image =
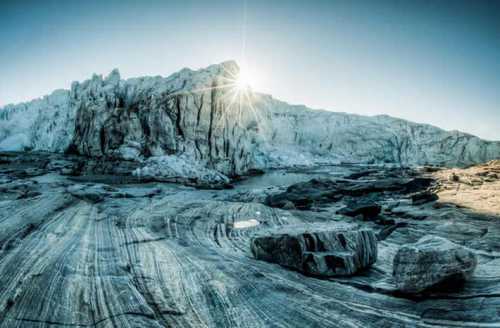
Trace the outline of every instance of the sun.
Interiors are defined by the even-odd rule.
[[[236,78],[235,83],[236,88],[240,90],[244,90],[253,87],[255,82],[255,75],[250,72],[247,68],[243,67],[241,67],[239,72]]]
[[[261,81],[260,77],[253,68],[250,70],[248,66],[234,63],[236,65],[229,65],[223,66],[224,71],[224,75],[220,77],[225,81],[221,84],[208,88],[201,88],[199,92],[209,90],[220,89],[224,90],[225,95],[223,97],[228,101],[228,107],[234,109],[237,114],[241,116],[242,110],[249,111],[257,117],[259,114],[253,106],[256,98],[254,91]]]

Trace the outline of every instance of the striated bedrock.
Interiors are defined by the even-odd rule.
[[[377,247],[377,261],[368,269],[351,276],[337,276],[326,279],[316,279],[273,263],[257,260],[251,255],[250,242],[252,237],[268,235],[289,225],[302,226],[325,223],[330,226],[355,220],[335,214],[337,203],[320,211],[286,211],[236,197],[237,193],[262,183],[273,188],[281,185],[275,171],[237,183],[234,190],[199,190],[174,184],[125,182],[132,177],[76,177],[65,174],[73,165],[66,154],[30,153],[0,155],[0,328],[52,327],[181,327],[254,328],[277,327],[316,327],[321,328],[374,327],[497,327],[500,320],[500,222],[498,215],[473,213],[463,206],[425,204],[417,206],[395,194],[389,193],[394,210],[382,214],[397,224],[390,226],[380,226],[371,221],[355,221],[361,228],[374,230],[380,237]],[[394,256],[402,245],[413,243],[427,234],[438,235],[470,249],[477,255],[478,263],[473,276],[459,289],[415,296],[398,293],[392,277]],[[309,168],[302,170],[308,180],[318,176],[316,169]],[[343,172],[346,176],[364,168],[348,165]],[[297,178],[295,168],[285,180],[288,185]],[[323,174],[330,176],[341,169],[335,165]],[[403,212],[414,215],[426,215],[426,220],[415,220]],[[499,193],[496,182],[485,182]],[[388,203],[377,198],[377,202],[387,208]]]
[[[466,248],[441,237],[429,235],[421,238],[418,242],[411,244],[403,245],[398,251],[394,259],[393,274],[396,285],[399,290],[406,293],[418,293],[432,287],[437,287],[441,286],[447,288],[451,286],[455,288],[459,287],[461,282],[470,279],[477,265],[477,259],[475,254]]]
[[[360,229],[354,225],[334,225],[326,226],[321,224],[312,227],[304,226],[282,228],[277,232],[262,236],[258,236],[251,239],[251,250],[253,255],[257,259],[279,264],[285,267],[292,268],[309,275],[329,277],[353,275],[358,271],[372,265],[377,260],[377,239],[374,232],[369,229]]]

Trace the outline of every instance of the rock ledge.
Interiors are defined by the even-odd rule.
[[[353,275],[358,271],[372,265],[377,260],[377,239],[375,233],[369,229],[360,229],[355,225],[347,225],[333,226],[318,225],[310,226],[287,227],[278,232],[263,236],[254,237],[251,241],[251,250],[253,255],[257,259],[279,264],[285,267],[292,268],[305,274],[325,277]]]

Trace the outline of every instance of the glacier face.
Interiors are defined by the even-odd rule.
[[[38,150],[42,150],[54,152],[62,152],[68,148],[74,134],[74,130],[75,110],[69,104],[69,91],[65,90],[56,90],[51,94],[42,98],[29,102],[16,105],[8,105],[0,110],[0,150],[9,151]]]
[[[194,169],[200,165],[214,172],[201,174],[221,179],[217,172],[230,176],[243,174],[253,168],[265,168],[277,166],[305,165],[321,162],[343,161],[386,162],[409,165],[418,164],[435,164],[448,166],[465,165],[482,162],[500,157],[500,142],[485,141],[462,132],[450,132],[428,125],[414,123],[386,116],[371,117],[311,109],[288,104],[250,90],[237,90],[234,81],[239,69],[235,62],[231,61],[196,71],[184,69],[168,77],[146,77],[123,80],[116,69],[105,78],[97,75],[82,83],[74,82],[70,91],[59,90],[46,97],[18,105],[9,105],[0,110],[0,150],[39,150],[55,152],[68,151],[94,157],[107,157],[141,162],[139,172],[182,172],[178,170],[161,169],[161,165],[171,165],[173,155],[182,155],[182,163],[191,163]]]
[[[238,66],[233,62],[227,62],[197,71],[185,69],[167,78],[151,77],[121,80],[118,72],[114,71],[104,80],[99,75],[81,84],[74,82],[70,95],[71,106],[76,108],[75,132],[71,146],[73,151],[90,156],[107,156],[128,159],[142,159],[151,157],[178,154],[189,155],[192,159],[227,175],[243,174],[249,168],[254,146],[251,126],[252,120],[247,109],[232,101],[235,91],[230,85],[238,71]]]
[[[483,162],[500,157],[500,142],[486,141],[474,136],[456,131],[446,131],[427,124],[419,124],[384,115],[370,117],[358,115],[310,109],[304,106],[295,106],[275,99],[267,95],[258,95],[255,106],[264,112],[267,121],[266,140],[278,149],[286,146],[298,149],[303,153],[309,151],[311,157],[327,157],[332,156],[342,161],[384,162],[408,165],[421,165],[428,164],[448,166],[460,166]]]
[[[67,151],[87,156],[142,161],[150,158],[182,153],[187,162],[197,163],[229,176],[243,174],[251,166],[256,140],[256,122],[246,104],[235,101],[234,81],[239,69],[235,62],[226,62],[196,71],[185,69],[168,77],[147,77],[122,80],[116,69],[105,78],[97,75],[82,83],[74,82],[70,91],[58,91],[42,99],[17,105],[10,105],[0,110],[0,150],[34,150],[58,152]]]

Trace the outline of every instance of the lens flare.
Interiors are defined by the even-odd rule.
[[[240,89],[244,89],[252,87],[255,81],[255,80],[254,76],[245,68],[243,66],[240,70],[235,82],[235,84],[236,88]]]

